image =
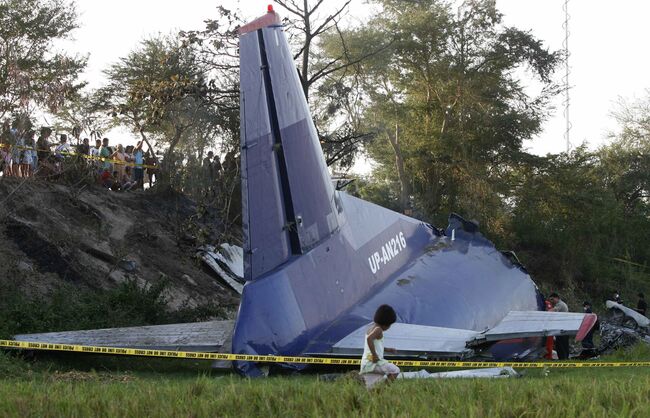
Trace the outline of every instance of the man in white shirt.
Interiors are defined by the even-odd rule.
[[[95,146],[90,148],[90,150],[89,154],[94,166],[99,170],[99,169],[102,165],[100,159],[100,152],[102,143],[100,139],[95,140]]]
[[[557,352],[559,360],[569,359],[570,348],[569,345],[569,336],[555,336],[555,348]],[[549,297],[549,300],[553,306],[551,311],[556,312],[569,312],[568,306],[565,302],[561,300],[560,296],[556,293],[552,293]]]
[[[71,149],[68,143],[67,142],[67,135],[63,134],[61,134],[60,139],[60,144],[56,147],[55,151],[55,155],[57,159],[62,159],[63,157],[63,153],[70,153]]]

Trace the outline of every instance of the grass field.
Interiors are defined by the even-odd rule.
[[[61,356],[39,357],[36,361],[26,362],[0,354],[0,417],[118,416],[134,417],[295,416],[424,416],[557,417],[650,417],[650,369],[526,370],[524,377],[493,380],[452,380],[400,381],[370,392],[353,380],[321,381],[316,374],[251,380],[231,374],[220,374],[209,371],[209,364],[171,360],[154,360]],[[650,360],[650,349],[638,348],[632,352],[620,354],[607,360]]]

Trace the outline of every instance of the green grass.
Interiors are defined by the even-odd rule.
[[[526,370],[524,377],[495,380],[450,380],[400,381],[370,392],[353,380],[322,381],[315,375],[289,376],[250,380],[231,374],[219,374],[209,371],[209,364],[171,360],[126,359],[92,356],[82,358],[47,356],[28,362],[0,354],[0,375],[5,377],[0,382],[0,415],[6,417],[114,416],[141,417],[171,416],[180,417],[251,416],[406,416],[575,417],[650,417],[650,374],[648,369],[570,369]],[[646,347],[640,347],[628,352],[621,352],[607,360],[641,360],[650,358],[650,350]]]

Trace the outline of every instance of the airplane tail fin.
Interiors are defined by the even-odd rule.
[[[338,227],[338,222],[335,195],[320,144],[285,35],[278,16],[271,10],[266,15],[240,28],[240,79],[242,186],[245,278],[252,281],[285,262],[294,254],[302,254],[333,233]]]

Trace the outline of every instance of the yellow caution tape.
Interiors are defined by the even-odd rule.
[[[108,162],[113,164],[136,167],[149,168],[159,168],[155,165],[137,164],[132,162],[128,162],[120,160],[116,160],[103,157],[95,156],[68,151],[52,151],[49,149],[39,149],[31,147],[22,146],[16,145],[8,145],[11,147],[19,149],[36,151],[37,152],[45,152],[67,156],[79,156],[86,159],[91,160],[104,162]]]
[[[339,365],[360,365],[360,359],[340,358],[329,358],[271,355],[252,355],[225,353],[193,352],[107,347],[88,346],[64,344],[31,342],[8,340],[0,340],[0,348],[73,352],[96,354],[169,358],[204,360],[243,361],[271,363],[289,363]],[[628,362],[601,362],[595,361],[573,362],[505,362],[451,361],[405,360],[394,360],[393,364],[403,367],[431,367],[454,368],[489,368],[510,366],[516,368],[592,368],[615,367],[650,367],[650,361]]]

